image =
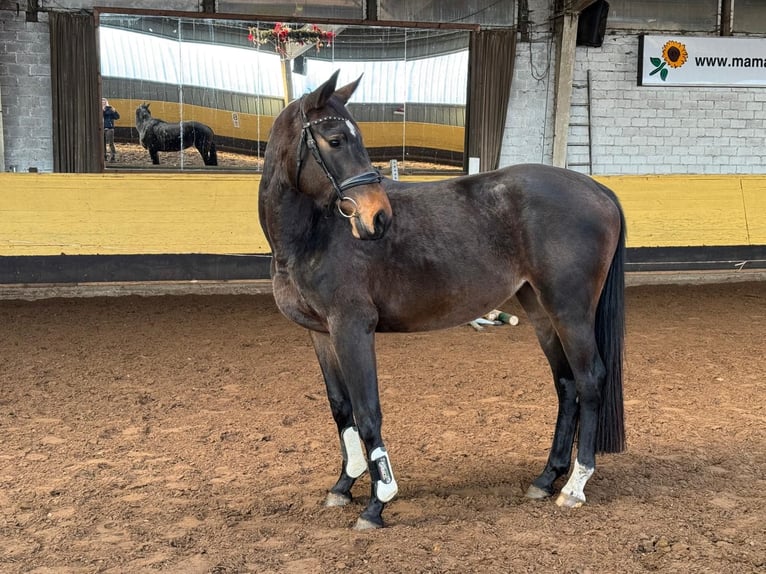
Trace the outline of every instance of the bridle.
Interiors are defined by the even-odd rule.
[[[354,199],[345,195],[344,192],[354,187],[381,182],[382,178],[377,170],[372,170],[350,177],[339,183],[330,171],[320,153],[312,128],[318,124],[327,121],[336,121],[347,122],[348,118],[337,116],[326,116],[315,120],[309,121],[303,107],[303,97],[299,103],[302,125],[302,133],[298,144],[297,157],[297,169],[296,184],[299,184],[302,169],[304,161],[304,146],[308,148],[316,161],[322,169],[333,187],[338,199],[338,210],[343,217],[350,218],[357,216],[358,205]],[[353,204],[355,210],[349,214],[344,212],[340,206],[343,201],[347,201]]]

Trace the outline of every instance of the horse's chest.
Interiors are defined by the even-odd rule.
[[[147,148],[149,145],[150,141],[149,132],[145,129],[139,131],[139,143],[143,146],[141,147]]]
[[[272,279],[275,300],[279,309],[287,318],[300,325],[311,330],[320,331],[327,331],[326,321],[318,311],[314,305],[303,296],[299,288],[294,281],[287,273],[277,272]]]

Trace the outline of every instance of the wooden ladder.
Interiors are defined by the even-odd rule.
[[[569,129],[567,141],[567,168],[591,174],[593,166],[592,157],[591,103],[591,73],[588,69],[584,82],[573,82]]]

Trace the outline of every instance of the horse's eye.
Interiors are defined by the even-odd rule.
[[[336,137],[329,140],[329,145],[334,148],[340,147],[342,142],[342,140],[340,137]]]

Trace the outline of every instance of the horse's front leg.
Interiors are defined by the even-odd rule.
[[[357,318],[350,320],[330,321],[330,335],[338,362],[353,409],[353,416],[366,450],[368,467],[371,479],[371,495],[367,506],[358,519],[354,529],[360,530],[383,527],[382,513],[386,504],[395,497],[398,487],[392,469],[389,456],[384,445],[381,434],[382,418],[379,398],[374,339],[375,320]]]
[[[157,150],[153,148],[149,148],[150,157],[154,165],[158,165],[160,163],[159,158],[158,152]]]
[[[330,337],[325,333],[312,331],[311,335],[314,347],[325,383],[327,395],[333,417],[336,423],[340,439],[342,458],[342,463],[340,475],[335,485],[331,488],[326,500],[326,506],[344,506],[352,501],[351,489],[355,482],[367,469],[367,465],[358,431],[354,423],[353,410],[349,396]]]

